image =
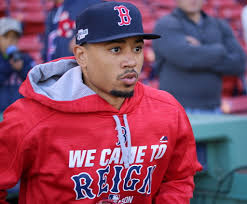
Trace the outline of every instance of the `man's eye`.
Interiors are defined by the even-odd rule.
[[[120,47],[115,47],[111,49],[111,52],[116,53],[120,52]]]
[[[134,51],[137,52],[141,52],[143,48],[141,47],[143,46],[139,46],[135,48]]]

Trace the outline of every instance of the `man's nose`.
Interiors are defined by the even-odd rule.
[[[137,61],[136,56],[132,53],[126,53],[126,56],[125,54],[121,63],[121,68],[133,68],[137,65]]]

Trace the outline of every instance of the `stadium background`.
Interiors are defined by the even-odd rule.
[[[29,53],[34,58],[37,63],[42,63],[41,54],[43,34],[45,29],[45,19],[49,10],[52,6],[52,1],[46,0],[0,0],[0,16],[11,16],[20,20],[23,24],[24,30],[24,34],[20,40],[19,45],[20,50]],[[226,19],[232,27],[237,38],[244,49],[247,53],[247,47],[243,38],[243,32],[241,22],[241,13],[245,0],[205,0],[204,11],[213,16]],[[137,6],[141,11],[143,17],[144,31],[147,32],[152,32],[156,21],[158,19],[162,16],[168,14],[175,6],[175,0],[128,0]],[[144,49],[145,59],[144,68],[140,79],[151,86],[158,87],[158,81],[152,80],[151,82],[148,78],[150,75],[152,62],[154,58],[152,53],[151,42],[147,41]],[[242,89],[242,85],[238,79],[234,77],[225,77],[224,79],[222,96],[231,96],[235,89],[237,92]],[[234,94],[238,94],[235,90]]]
[[[246,193],[247,173],[246,169],[247,161],[246,156],[247,152],[246,148],[247,142],[247,96],[233,96],[234,89],[240,90],[244,87],[236,77],[225,77],[223,84],[222,100],[228,102],[229,113],[236,113],[232,115],[210,116],[199,116],[193,115],[189,116],[192,124],[198,146],[198,154],[200,162],[204,165],[204,171],[196,177],[196,183],[195,198],[191,203],[234,204],[247,204],[247,191]],[[0,16],[12,16],[22,21],[24,28],[24,34],[21,38],[19,44],[20,50],[28,53],[34,58],[37,63],[43,63],[41,58],[42,40],[45,27],[45,19],[49,10],[52,6],[52,1],[44,0],[0,0]],[[244,41],[241,20],[241,14],[243,6],[242,2],[235,0],[207,0],[203,8],[206,13],[221,18],[226,19],[232,28],[236,37],[247,54],[247,47]],[[156,21],[160,17],[169,13],[175,6],[175,0],[129,0],[141,10],[145,32],[152,32]],[[144,54],[145,58],[144,69],[141,76],[141,81],[154,87],[158,87],[158,80],[150,80],[151,67],[154,57],[152,52],[151,41],[145,42]],[[12,203],[17,202],[13,198]],[[0,112],[0,122],[2,120]]]

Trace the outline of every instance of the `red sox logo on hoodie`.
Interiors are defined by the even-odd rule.
[[[127,138],[126,134],[126,130],[124,126],[120,127],[122,128],[122,134],[124,138],[124,143],[128,142],[127,141],[127,140],[126,136]],[[120,141],[118,140],[119,141],[115,144],[118,146],[120,146]]]
[[[122,5],[118,6],[116,6],[115,5],[114,10],[117,10],[119,14],[118,15],[120,18],[120,22],[118,22],[118,24],[119,26],[130,25],[131,23],[132,18],[131,18],[129,14],[129,10],[127,9],[128,8]]]

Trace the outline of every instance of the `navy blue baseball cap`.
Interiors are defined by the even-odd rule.
[[[141,14],[137,7],[130,3],[124,2],[116,2],[110,1],[106,2],[99,3],[89,7],[82,12],[76,19],[76,44],[93,43],[105,42],[123,38],[138,36],[142,37],[144,39],[156,39],[161,37],[155,34],[148,34],[143,32],[142,18]]]

